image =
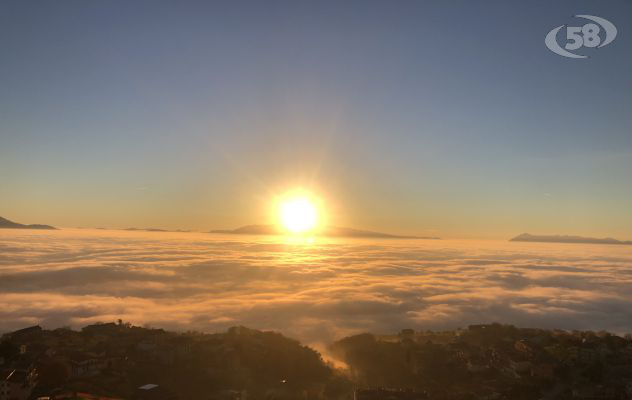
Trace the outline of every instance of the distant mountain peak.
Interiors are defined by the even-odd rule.
[[[130,231],[137,231],[156,232],[169,232],[169,231],[165,229],[155,228],[143,228],[129,227],[131,228],[126,228],[123,230]]]
[[[32,229],[49,230],[53,230],[58,229],[52,226],[39,224],[35,224],[27,225],[14,222],[0,216],[0,229]]]
[[[334,237],[346,237],[369,238],[381,238],[404,239],[440,239],[436,237],[424,237],[416,236],[396,235],[379,232],[368,231],[342,227],[327,227],[318,232],[317,236]],[[209,233],[237,234],[254,235],[283,235],[285,232],[275,225],[246,225],[235,229],[223,230],[213,230]]]
[[[608,237],[609,238],[595,238],[578,236],[564,235],[534,235],[527,233],[523,233],[509,240],[511,241],[524,242],[538,242],[561,243],[597,244],[609,244],[628,245],[632,245],[632,241],[623,241]]]

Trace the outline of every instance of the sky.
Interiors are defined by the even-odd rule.
[[[443,237],[507,238],[523,232],[632,238],[632,117],[629,112],[632,102],[631,1],[485,1],[373,1],[323,2],[81,1],[62,0],[51,2],[4,1],[0,6],[0,216],[24,223],[43,223],[66,227],[152,227],[203,230],[269,222],[272,196],[299,186],[315,192],[327,205],[328,220],[337,225],[399,233],[436,235]],[[550,52],[543,43],[547,32],[561,25],[579,26],[588,21],[571,17],[577,14],[596,15],[610,20],[619,30],[616,40],[603,49],[582,50],[590,59],[566,59]]]

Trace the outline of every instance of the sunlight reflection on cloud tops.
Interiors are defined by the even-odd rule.
[[[318,238],[310,245],[269,237],[258,238],[208,234],[72,230],[45,232],[0,232],[0,331],[7,331],[38,322],[48,327],[79,326],[98,321],[126,320],[171,329],[221,330],[234,325],[277,330],[308,343],[323,342],[354,332],[393,332],[402,328],[435,329],[462,327],[472,323],[496,321],[531,327],[605,329],[617,332],[632,331],[632,253],[624,246],[515,243],[494,241],[402,240],[351,240]]]

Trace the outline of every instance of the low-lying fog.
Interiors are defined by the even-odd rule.
[[[83,230],[40,231],[0,230],[0,331],[8,331],[38,323],[49,328],[64,326],[80,327],[90,323],[122,319],[135,324],[181,330],[217,331],[236,325],[276,330],[307,343],[327,342],[347,334],[367,331],[383,333],[395,332],[403,328],[434,329],[463,327],[469,324],[496,321],[526,327],[608,330],[620,333],[632,331],[632,251],[627,246],[520,243],[495,241],[316,239],[312,244],[297,240],[286,242],[280,238],[192,233],[171,233]]]

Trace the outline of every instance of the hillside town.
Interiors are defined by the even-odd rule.
[[[277,333],[234,327],[223,333],[205,334],[196,332],[176,333],[141,327],[118,321],[87,326],[80,330],[65,328],[50,330],[35,326],[4,334],[0,340],[0,400],[246,400],[300,399],[307,400],[455,400],[534,399],[621,400],[632,399],[632,337],[599,332],[529,329],[497,324],[473,325],[465,329],[439,332],[405,329],[394,335],[361,334],[341,339],[330,346],[331,354],[348,367],[336,368],[315,351]]]
[[[332,352],[349,366],[350,379],[358,386],[372,386],[409,389],[426,395],[428,399],[488,400],[497,399],[543,399],[612,400],[632,399],[632,336],[623,337],[604,332],[572,331],[516,328],[510,325],[486,324],[469,326],[468,328],[442,332],[403,330],[397,335],[357,335],[340,340],[331,346]],[[390,394],[382,398],[412,398],[410,393]],[[364,399],[376,398],[365,394]]]
[[[351,390],[346,380],[337,376],[315,351],[277,333],[256,331],[242,327],[232,328],[224,333],[212,334],[167,332],[161,329],[143,328],[121,322],[89,325],[79,331],[63,328],[48,331],[35,326],[3,335],[0,344],[0,400],[53,400],[64,399],[117,400],[176,400],[195,399],[218,400],[269,399],[314,399],[326,396],[333,398],[342,397]]]

